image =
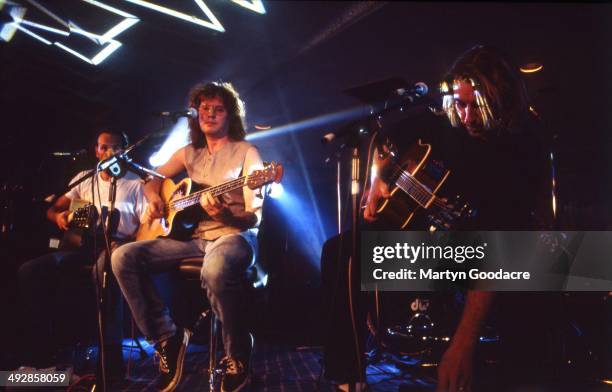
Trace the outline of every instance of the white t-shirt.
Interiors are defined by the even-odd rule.
[[[117,189],[115,203],[115,208],[120,214],[119,222],[115,236],[120,239],[126,239],[134,236],[140,224],[140,218],[145,210],[146,200],[144,196],[143,181],[136,175],[128,171],[125,176],[117,180]],[[108,208],[109,202],[110,181],[103,181],[99,173],[94,183],[95,198],[92,198],[92,181],[95,177],[90,177],[66,193],[65,196],[72,200],[77,199],[85,200],[91,204],[93,199],[99,215],[101,217],[101,205]],[[70,184],[84,176],[88,172],[84,171],[77,174],[70,182]]]

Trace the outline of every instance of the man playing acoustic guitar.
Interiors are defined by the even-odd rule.
[[[498,49],[476,45],[458,58],[441,84],[444,109],[453,129],[433,146],[441,146],[445,160],[453,171],[446,186],[460,190],[462,196],[478,209],[478,215],[468,228],[474,230],[535,230],[549,227],[552,215],[550,204],[550,165],[543,142],[542,129],[538,128],[537,113],[530,107],[525,87],[517,68]],[[468,290],[463,314],[451,342],[438,367],[438,391],[468,391],[473,388],[472,377],[473,359],[481,327],[487,317],[494,296],[493,292]],[[511,367],[516,380],[525,375],[519,371],[519,363],[526,364],[520,367],[536,372],[538,367],[536,358],[545,354],[541,337],[545,334],[545,322],[537,323],[544,318],[527,316],[543,313],[544,302],[551,300],[528,293],[499,296],[498,301],[508,303],[506,309],[522,309],[520,317],[530,319],[529,327],[522,327],[517,319],[519,312],[507,311],[500,324],[505,360],[513,361]],[[369,222],[377,221],[377,208],[382,198],[389,198],[389,186],[379,178],[374,180],[363,216]],[[378,159],[379,167],[385,163]]]
[[[243,308],[245,301],[243,278],[247,269],[253,262],[257,246],[256,235],[261,216],[262,201],[251,188],[242,187],[216,198],[207,192],[202,194],[199,204],[206,214],[199,222],[192,237],[185,241],[163,238],[135,242],[119,248],[112,256],[112,267],[138,327],[147,338],[153,341],[160,358],[160,391],[170,391],[177,387],[180,381],[185,353],[191,335],[190,331],[176,326],[154,288],[150,274],[175,269],[182,258],[203,257],[201,280],[214,312],[221,322],[225,353],[226,370],[222,382],[222,391],[238,391],[248,383],[250,358],[253,345],[252,337],[245,326]],[[244,106],[238,95],[230,83],[208,83],[196,85],[189,94],[189,106],[198,110],[198,117],[189,119],[191,143],[175,152],[168,162],[158,168],[158,172],[167,177],[172,177],[184,171],[195,183],[212,186],[220,184],[263,167],[257,148],[245,141]],[[149,202],[146,217],[147,223],[166,216],[167,208],[160,194],[162,180],[155,179],[145,184],[145,194]]]
[[[20,299],[27,319],[24,323],[26,347],[22,361],[25,365],[46,368],[52,365],[52,335],[49,331],[49,321],[52,317],[51,310],[55,308],[49,299],[54,297],[63,278],[75,276],[82,266],[93,263],[92,251],[87,245],[76,249],[61,247],[59,251],[42,256],[24,263],[19,270]],[[114,250],[121,244],[133,239],[139,224],[144,202],[143,183],[137,175],[127,172],[124,177],[118,179],[115,207],[119,219],[111,219],[111,246]],[[99,217],[102,204],[106,210],[108,204],[111,175],[103,171],[94,177],[90,177],[57,199],[47,211],[47,218],[63,230],[68,230],[71,225],[68,220],[72,201],[81,200],[95,204]],[[124,376],[122,349],[123,308],[120,291],[114,278],[110,276],[105,320],[106,369],[111,379],[121,380]],[[95,150],[96,158],[102,160],[128,146],[127,138],[124,134],[108,130],[104,130],[98,134]],[[99,254],[97,267],[93,268],[94,280],[96,272],[99,285],[103,280],[103,263],[105,255],[103,241],[99,239],[97,246]],[[76,181],[87,173],[82,171],[71,182]]]

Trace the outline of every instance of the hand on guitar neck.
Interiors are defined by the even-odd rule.
[[[283,172],[282,165],[275,162],[264,164],[264,169],[254,171],[250,174],[233,179],[223,183],[195,191],[192,188],[192,181],[188,177],[175,184],[169,177],[163,181],[151,180],[149,187],[145,186],[145,194],[149,202],[136,237],[138,241],[170,236],[177,239],[191,238],[191,234],[201,219],[200,214],[192,208],[199,205],[213,219],[235,227],[247,229],[256,226],[259,217],[253,212],[247,209],[241,214],[231,213],[225,205],[215,200],[215,198],[229,192],[247,187],[252,190],[258,189],[267,184],[280,182]]]
[[[476,216],[476,211],[472,208],[458,196],[451,201],[438,195],[438,191],[446,180],[450,173],[441,163],[430,158],[431,146],[419,140],[417,144],[413,145],[401,161],[397,162],[393,159],[393,153],[385,154],[380,157],[376,156],[374,162],[376,166],[375,175],[368,197],[364,212],[364,219],[369,222],[380,221],[390,228],[402,230],[406,228],[416,215],[419,221],[420,229],[429,231],[457,229],[464,226],[468,221]]]
[[[375,150],[374,155],[374,160],[373,164],[376,169],[372,172],[373,181],[368,193],[363,218],[369,222],[375,222],[378,218],[377,213],[381,200],[390,198],[389,186],[386,182],[382,180],[383,174],[387,172],[392,164],[392,156],[390,153],[390,149],[385,145],[381,145],[381,151]]]
[[[389,186],[383,181],[377,177],[374,181],[369,191],[363,217],[366,221],[370,222],[374,222],[378,219],[377,212],[379,204],[381,199],[388,199],[390,196],[389,190]]]

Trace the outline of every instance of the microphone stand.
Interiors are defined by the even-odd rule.
[[[366,133],[362,130],[357,130],[356,127],[354,132],[350,131],[342,133],[349,136],[347,142],[340,145],[334,155],[337,161],[337,172],[336,179],[337,193],[338,233],[342,237],[342,206],[340,190],[341,190],[341,151],[349,146],[351,149],[351,180],[350,185],[352,212],[351,229],[351,253],[349,257],[348,270],[348,285],[349,307],[355,342],[355,352],[360,381],[363,382],[363,378],[361,352],[358,335],[358,330],[356,322],[355,308],[353,302],[353,268],[357,259],[358,245],[359,216],[360,210],[359,206],[360,194],[360,155],[359,151],[360,137]],[[355,384],[349,384],[349,391],[354,390]],[[325,160],[328,162],[332,159],[330,157]]]
[[[112,250],[112,245],[110,239],[111,221],[111,217],[115,215],[115,206],[117,186],[117,180],[125,175],[126,171],[130,171],[138,175],[142,178],[152,176],[164,179],[164,176],[152,170],[146,168],[134,162],[128,154],[136,147],[140,145],[153,135],[149,134],[127,148],[100,162],[97,167],[96,172],[106,171],[110,175],[109,206],[106,216],[104,220],[103,228],[105,244],[105,255],[103,259],[103,281],[99,282],[96,275],[98,298],[97,304],[98,318],[98,368],[101,374],[97,374],[96,381],[96,389],[106,392],[108,386],[105,363],[104,337],[105,321],[104,317],[107,304],[107,298],[108,278],[111,274],[110,267],[110,261]]]
[[[360,155],[359,150],[360,136],[369,133],[358,125],[364,123],[364,120],[356,120],[345,128],[335,133],[338,136],[343,136],[347,138],[347,142],[339,147],[337,154],[338,163],[337,186],[340,190],[340,151],[349,145],[352,151],[351,158],[351,182],[350,186],[352,214],[351,225],[351,253],[348,265],[348,285],[349,307],[355,342],[355,351],[359,374],[359,381],[363,383],[365,371],[362,367],[362,351],[360,347],[355,309],[353,302],[353,271],[358,255],[360,200],[361,191],[360,186],[361,181],[360,170]],[[416,94],[409,96],[391,97],[382,104],[370,106],[369,114],[365,118],[366,124],[376,124],[379,131],[382,128],[379,121],[383,115],[402,107],[423,103],[430,105],[435,104],[430,97]],[[341,204],[340,197],[338,200],[338,213],[340,218]],[[349,386],[349,391],[354,391],[356,387],[353,382]],[[339,232],[341,235],[341,226],[339,221]]]
[[[143,143],[151,137],[160,133],[150,133],[132,145],[106,159],[99,162],[96,168],[89,171],[83,176],[70,184],[61,194],[64,194],[83,182],[104,170],[110,175],[109,206],[106,217],[102,221],[105,244],[105,254],[102,262],[103,276],[102,283],[98,279],[98,272],[96,276],[98,327],[98,367],[94,389],[106,392],[108,387],[105,363],[104,336],[105,325],[104,312],[107,302],[108,277],[110,276],[110,257],[112,252],[110,239],[111,217],[114,216],[117,186],[117,180],[125,175],[127,169],[143,178],[151,176],[164,179],[163,175],[142,166],[133,161],[129,154],[132,150]],[[53,202],[57,195],[52,195],[46,198],[47,202]],[[94,268],[97,268],[97,257],[94,261]],[[100,209],[102,209],[102,203],[100,199]]]

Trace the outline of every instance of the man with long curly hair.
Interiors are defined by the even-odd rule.
[[[180,382],[184,358],[191,332],[176,326],[152,285],[150,274],[175,269],[180,259],[202,256],[204,261],[201,273],[201,281],[213,310],[221,322],[227,369],[222,380],[222,391],[239,391],[248,383],[249,367],[253,341],[244,321],[244,289],[242,278],[254,259],[256,248],[256,234],[261,215],[262,200],[249,188],[234,190],[216,199],[209,192],[202,195],[200,203],[205,213],[190,240],[182,241],[166,238],[136,242],[119,248],[112,256],[112,267],[137,324],[142,332],[153,342],[160,357],[160,391],[172,391]],[[194,182],[204,185],[216,185],[249,173],[263,166],[257,148],[245,141],[244,105],[230,83],[208,83],[196,85],[189,94],[189,105],[198,111],[198,117],[189,120],[191,143],[175,152],[168,162],[158,168],[159,173],[169,178],[185,171]],[[145,184],[145,194],[149,202],[145,219],[150,221],[164,216],[164,204],[160,196],[161,180],[155,179]]]

